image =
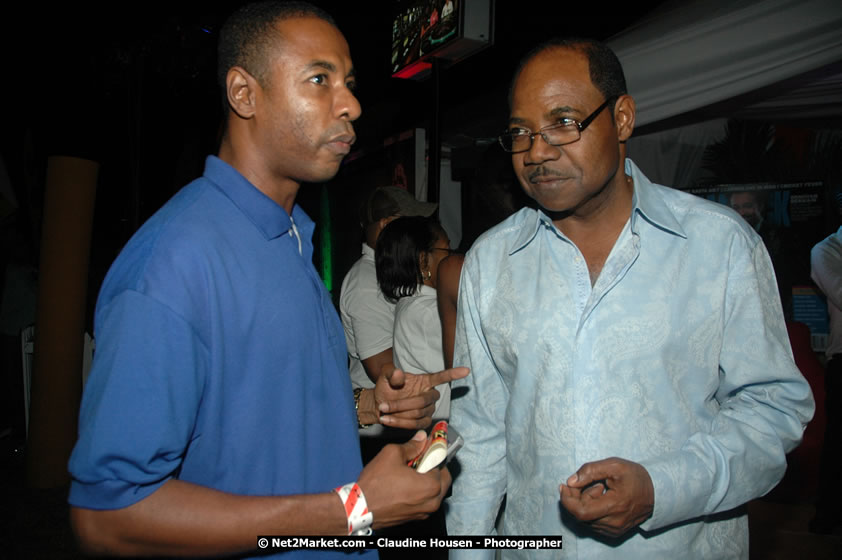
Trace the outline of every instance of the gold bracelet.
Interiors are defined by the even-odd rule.
[[[353,391],[354,403],[358,421],[358,428],[363,429],[361,428],[366,428],[374,424],[364,424],[360,422],[359,417],[359,403],[361,395],[364,389],[362,388],[355,388]]]

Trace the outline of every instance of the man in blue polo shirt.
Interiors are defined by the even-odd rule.
[[[82,404],[79,439],[70,461],[72,522],[86,552],[125,555],[241,555],[256,552],[260,534],[344,535],[421,518],[436,510],[451,481],[446,470],[420,475],[405,464],[423,445],[420,434],[402,446],[389,446],[362,471],[357,434],[358,424],[378,421],[390,426],[418,428],[428,424],[436,396],[434,385],[468,374],[464,369],[417,377],[395,372],[372,389],[352,396],[343,329],[329,297],[311,263],[313,223],[294,202],[300,183],[331,179],[355,139],[352,124],[362,111],[352,92],[354,76],[348,46],[329,15],[307,4],[264,3],[240,9],[220,33],[220,75],[229,106],[227,127],[218,156],[208,158],[203,176],[185,187],[137,232],[110,269],[98,299],[96,317],[97,352]],[[325,551],[298,551],[293,554],[326,556]]]

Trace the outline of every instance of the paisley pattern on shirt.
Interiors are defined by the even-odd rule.
[[[785,454],[797,444],[813,411],[811,390],[793,362],[771,263],[760,237],[731,209],[648,181],[629,159],[625,171],[634,178],[633,211],[593,287],[583,254],[539,211],[524,209],[480,237],[466,257],[461,280],[454,364],[471,367],[471,376],[453,383],[451,422],[466,438],[447,513],[449,535],[492,533],[499,503],[507,496],[502,532],[510,535],[563,534],[563,551],[504,551],[504,557],[565,558],[748,558],[748,523],[740,506],[772,489],[785,472]],[[584,463],[615,456],[637,462],[648,470],[656,492],[653,516],[621,540],[611,541],[597,536],[566,513],[560,505],[558,486]],[[488,557],[493,551],[452,551],[453,556]]]

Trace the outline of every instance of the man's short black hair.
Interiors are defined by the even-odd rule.
[[[575,37],[556,37],[541,43],[526,54],[519,63],[512,79],[509,92],[509,102],[510,108],[513,98],[513,93],[515,84],[524,67],[534,58],[545,51],[557,48],[573,50],[580,52],[586,57],[589,67],[589,75],[592,83],[603,95],[605,99],[616,98],[627,93],[627,88],[624,74],[621,63],[614,52],[604,43],[595,39]]]
[[[418,216],[398,217],[388,224],[379,235],[375,255],[376,275],[378,284],[386,299],[394,303],[403,297],[414,295],[419,284],[424,283],[420,265],[421,253],[430,253],[437,242],[446,237],[446,233],[438,221],[432,218]]]
[[[233,66],[240,66],[253,76],[261,86],[265,86],[270,64],[269,55],[277,46],[280,36],[274,24],[286,19],[301,17],[316,17],[336,26],[334,19],[325,11],[309,3],[300,1],[263,1],[244,5],[231,14],[220,30],[218,46],[217,79],[223,90],[226,86],[226,75]]]

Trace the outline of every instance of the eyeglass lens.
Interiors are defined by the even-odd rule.
[[[535,136],[541,135],[546,143],[555,146],[560,146],[578,141],[581,136],[581,131],[585,130],[590,124],[615,97],[611,97],[606,100],[580,123],[576,120],[570,119],[564,122],[545,127],[533,133],[526,132],[517,134],[508,132],[501,135],[498,139],[504,150],[515,153],[527,151],[531,148]]]

